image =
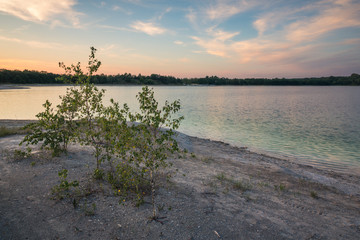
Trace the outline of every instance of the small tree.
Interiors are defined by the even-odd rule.
[[[76,65],[66,66],[62,61],[58,65],[65,70],[65,74],[59,80],[69,83],[75,83],[75,86],[67,89],[66,95],[61,97],[62,102],[58,107],[60,112],[67,117],[68,122],[73,123],[73,120],[77,120],[76,129],[73,130],[76,133],[77,141],[83,144],[92,146],[94,148],[93,153],[96,159],[96,169],[99,169],[101,163],[104,159],[103,152],[103,138],[102,134],[103,132],[99,124],[104,121],[103,112],[104,114],[104,106],[102,101],[105,91],[104,89],[99,90],[91,81],[93,74],[98,70],[102,63],[95,58],[95,54],[97,50],[92,46],[87,68],[87,73],[83,73],[79,61]]]
[[[42,141],[41,149],[42,148],[51,150],[53,156],[57,156],[62,152],[66,152],[69,141],[72,139],[72,131],[68,128],[67,123],[63,115],[58,111],[54,111],[51,103],[47,100],[43,105],[45,109],[44,111],[36,115],[38,121],[33,123],[28,124],[25,128],[32,130],[24,138],[20,143],[20,145],[26,142],[26,146],[30,145],[35,145]]]
[[[166,161],[169,155],[179,151],[177,142],[174,138],[175,132],[174,130],[178,128],[183,117],[175,118],[171,116],[180,110],[180,100],[177,100],[172,103],[166,101],[163,107],[159,109],[158,103],[154,97],[154,91],[146,86],[144,86],[137,96],[140,106],[140,113],[133,114],[129,114],[130,118],[133,122],[138,120],[138,123],[133,123],[131,127],[133,134],[133,148],[130,148],[130,161],[135,163],[139,167],[144,175],[147,175],[150,181],[152,202],[153,210],[152,219],[156,220],[158,216],[157,217],[155,202],[155,189],[156,185],[155,180],[155,176],[160,168],[166,168],[170,164]]]

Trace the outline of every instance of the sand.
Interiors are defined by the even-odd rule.
[[[162,180],[157,189],[157,205],[163,224],[148,220],[152,212],[150,195],[145,197],[145,204],[135,207],[133,202],[129,201],[119,205],[119,199],[104,181],[96,181],[90,177],[95,161],[91,155],[91,149],[77,145],[70,145],[68,155],[52,158],[45,152],[35,150],[31,158],[15,159],[13,154],[23,136],[17,135],[0,138],[0,239],[185,239],[360,239],[360,176],[356,174],[347,174],[317,169],[286,160],[251,152],[244,148],[237,148],[221,142],[207,140],[181,134],[177,137],[181,145],[192,153],[181,159],[168,159],[175,165],[169,171],[176,173],[169,182]],[[92,194],[81,200],[78,207],[74,208],[71,199],[51,200],[51,188],[60,182],[57,174],[63,167],[69,170],[69,180],[79,180],[81,185],[92,189]],[[3,125],[11,126],[20,125],[18,121],[0,121]]]

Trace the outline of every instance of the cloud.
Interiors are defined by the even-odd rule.
[[[161,20],[164,16],[166,14],[172,11],[172,8],[170,7],[168,8],[158,16],[158,20]]]
[[[196,41],[194,42],[198,45],[205,49],[207,53],[218,56],[223,57],[229,57],[230,46],[227,42],[231,40],[234,37],[240,33],[238,32],[226,32],[220,29],[215,29],[215,27],[211,27],[206,30],[206,31],[210,38],[202,38],[194,36],[191,38]]]
[[[111,10],[116,11],[118,11],[126,14],[127,15],[132,15],[133,13],[134,12],[125,9],[117,5],[113,5],[115,6],[112,6]]]
[[[45,0],[25,0],[27,1],[19,0],[2,0],[0,3],[0,11],[4,12],[8,14],[13,15],[17,17],[26,21],[39,22],[37,23],[46,22],[51,22],[55,21],[55,18],[65,19],[73,25],[76,26],[79,24],[79,18],[78,18],[81,13],[75,11],[72,7],[76,4],[76,0]]]
[[[187,13],[185,17],[188,19],[188,20],[190,23],[195,24],[197,19],[197,16],[194,10],[190,8],[188,11],[188,15]]]
[[[239,35],[239,32],[229,32],[218,28],[219,24],[209,28],[205,31],[206,35],[193,36],[194,43],[203,49],[209,54],[230,59],[233,63],[252,64],[260,67],[281,66],[286,66],[290,69],[293,69],[305,71],[315,65],[310,63],[318,62],[327,62],[326,58],[334,59],[346,49],[351,48],[353,51],[358,43],[358,37],[345,41],[346,37],[337,34],[335,38],[331,34],[340,29],[353,28],[358,32],[360,25],[360,2],[347,0],[325,0],[314,3],[308,3],[301,6],[288,5],[283,7],[267,9],[253,21],[253,26],[258,32],[258,36],[244,40],[234,40],[235,36]],[[222,13],[221,9],[217,15],[208,15],[214,18],[225,18],[237,13],[240,10],[229,9],[228,13]],[[227,1],[220,1],[225,7]],[[328,69],[332,68],[329,64]],[[359,55],[359,50],[356,51]]]
[[[179,45],[184,45],[184,42],[178,40],[173,42],[176,44]]]
[[[27,45],[31,47],[37,48],[48,49],[61,49],[66,47],[62,44],[53,42],[42,42],[38,41],[24,40],[16,38],[12,38],[0,36],[0,40],[3,41],[13,42],[22,44]]]
[[[155,23],[151,22],[136,21],[130,26],[134,29],[140,32],[143,32],[151,36],[164,34],[167,30],[166,29],[155,25]]]
[[[227,19],[237,14],[245,11],[257,5],[259,1],[248,1],[242,0],[244,1],[234,0],[217,0],[216,3],[211,5],[205,9],[206,17],[211,20],[222,20]]]
[[[314,17],[301,20],[291,24],[286,28],[287,34],[286,36],[288,40],[293,41],[310,41],[321,37],[326,34],[335,30],[344,28],[353,27],[360,27],[360,3],[354,3],[350,1],[334,1],[333,4],[328,4],[327,6],[323,6],[324,10],[321,11],[320,14]]]

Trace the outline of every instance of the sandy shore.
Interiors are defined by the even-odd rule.
[[[178,170],[177,174],[168,182],[164,181],[158,188],[157,203],[165,224],[147,220],[151,213],[150,196],[145,197],[146,203],[137,208],[130,201],[122,205],[118,204],[119,198],[115,196],[105,182],[97,182],[89,177],[94,161],[89,149],[75,145],[70,146],[68,155],[52,158],[40,151],[35,151],[31,158],[20,160],[15,160],[13,154],[23,136],[17,135],[0,138],[0,239],[185,239],[358,239],[360,235],[360,176],[327,171],[264,155],[255,153],[223,143],[187,136],[181,133],[178,138],[181,146],[194,153],[196,157],[189,155],[184,159],[170,159]],[[55,201],[50,199],[50,189],[59,182],[57,174],[63,167],[69,169],[69,179],[80,180],[81,185],[90,185],[94,190],[92,194],[81,200],[79,207],[75,209],[70,200]],[[0,121],[0,125],[15,126],[23,124],[18,121]],[[86,214],[93,205],[96,207],[93,214]]]

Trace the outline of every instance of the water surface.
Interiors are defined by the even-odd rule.
[[[270,152],[293,158],[306,164],[314,165],[323,168],[347,172],[360,172],[360,87],[323,86],[319,87],[309,86],[235,86],[219,86],[215,87],[195,86],[184,86],[180,87],[155,87],[155,95],[160,101],[180,99],[182,106],[181,114],[186,117],[181,126],[180,131],[190,135],[222,141],[238,146],[247,146],[256,149]],[[64,94],[67,88],[63,86],[38,86],[25,89],[0,90],[0,119],[35,119],[35,114],[42,110],[42,104],[48,99],[55,104],[59,103],[58,95]],[[128,103],[131,109],[137,109],[137,104],[135,96],[141,87],[110,86],[106,88],[106,103],[111,97],[122,103]]]

